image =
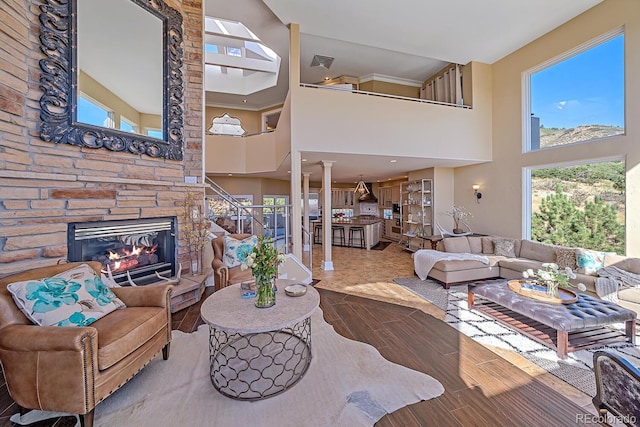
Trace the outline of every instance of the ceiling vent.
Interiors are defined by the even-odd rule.
[[[334,59],[335,58],[326,56],[320,55],[314,55],[314,56],[311,63],[311,67],[322,67],[328,70],[332,64],[332,63]]]

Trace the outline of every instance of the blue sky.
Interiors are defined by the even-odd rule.
[[[531,112],[540,119],[541,125],[547,128],[571,128],[581,125],[608,125],[624,127],[624,36],[620,35],[608,41],[531,76]]]

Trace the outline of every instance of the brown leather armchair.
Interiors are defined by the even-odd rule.
[[[34,409],[79,414],[82,426],[92,427],[95,406],[119,388],[136,374],[162,350],[164,360],[168,359],[171,334],[170,298],[172,285],[111,288],[113,292],[126,304],[126,308],[114,311],[86,327],[39,326],[32,324],[16,305],[6,286],[13,282],[50,277],[77,266],[82,263],[69,263],[47,267],[42,267],[0,278],[0,360],[9,393],[20,408],[22,415],[29,409]],[[100,275],[101,264],[97,262],[86,262]]]
[[[214,273],[215,290],[218,290],[229,285],[251,279],[251,270],[249,269],[242,271],[240,266],[229,268],[226,265],[224,261],[224,239],[222,235],[218,238],[212,240],[212,244],[214,255],[212,262],[212,266]],[[227,236],[240,240],[252,236],[252,234],[230,234]]]

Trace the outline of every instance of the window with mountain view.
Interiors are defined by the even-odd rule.
[[[527,147],[530,151],[624,134],[624,35],[620,29],[565,54],[529,72],[528,79],[529,110],[525,114],[531,121]]]
[[[625,162],[620,160],[556,167],[548,167],[530,170],[531,240],[572,247],[578,247],[621,254],[625,254],[625,187]]]

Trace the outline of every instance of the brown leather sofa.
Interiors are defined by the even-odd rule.
[[[212,240],[212,244],[214,255],[214,257],[211,264],[214,272],[214,276],[215,290],[218,290],[229,285],[252,279],[251,270],[249,269],[242,271],[239,265],[231,268],[227,267],[224,261],[224,239],[222,235],[218,238]],[[227,236],[240,240],[252,236],[252,234],[230,234]]]
[[[126,308],[114,311],[86,327],[39,326],[32,324],[16,305],[6,286],[13,282],[50,277],[77,266],[82,263],[68,263],[47,267],[42,267],[0,278],[0,360],[9,393],[19,406],[22,414],[28,409],[32,409],[79,414],[82,426],[92,427],[95,406],[128,381],[162,350],[164,360],[168,359],[171,336],[171,318],[170,305],[171,285],[112,288],[113,292],[126,304]],[[99,275],[101,266],[100,262],[87,262]]]

